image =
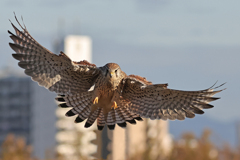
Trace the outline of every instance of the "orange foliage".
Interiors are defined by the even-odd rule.
[[[179,140],[174,140],[172,149],[168,156],[163,155],[160,148],[154,151],[159,153],[157,157],[152,158],[151,154],[153,150],[149,144],[148,149],[145,151],[128,158],[128,160],[194,160],[240,160],[240,147],[232,148],[226,144],[221,147],[216,147],[210,140],[211,131],[207,129],[203,131],[202,135],[198,138],[192,133],[187,133],[183,134]],[[6,139],[2,145],[1,149],[0,160],[38,160],[32,157],[32,151],[33,151],[32,147],[26,144],[24,138],[17,138],[11,134],[6,137]],[[59,155],[55,160],[66,160]],[[79,160],[84,158],[79,156]]]

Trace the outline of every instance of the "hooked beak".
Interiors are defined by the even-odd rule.
[[[114,74],[114,72],[110,72],[110,75],[111,79]]]

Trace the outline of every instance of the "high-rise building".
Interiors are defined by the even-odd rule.
[[[116,125],[113,131],[108,130],[107,132],[103,130],[103,132],[97,132],[97,139],[102,139],[96,141],[98,146],[98,150],[96,156],[98,158],[102,158],[110,160],[129,159],[140,155],[144,153],[148,154],[151,159],[158,159],[159,157],[163,157],[167,156],[170,152],[172,147],[172,138],[168,131],[168,121],[144,119],[143,123],[138,121],[136,125],[128,124],[126,129],[124,129]],[[108,152],[108,155],[104,154]],[[102,134],[106,134],[105,136]],[[103,128],[106,129],[107,127]]]
[[[92,61],[92,46],[91,38],[87,36],[80,36],[74,35],[70,35],[66,37],[64,41],[64,50],[65,54],[66,54],[72,59],[70,60],[77,61],[86,60],[90,62]]]
[[[43,159],[48,151],[53,151],[55,144],[55,139],[56,129],[55,125],[56,119],[55,112],[56,108],[56,104],[54,99],[55,95],[54,93],[51,93],[44,88],[37,85],[37,83],[33,82],[30,77],[20,76],[13,75],[9,76],[9,73],[5,73],[5,77],[0,77],[0,143],[2,143],[5,138],[8,134],[12,133],[17,136],[20,136],[25,138],[28,144],[32,145],[34,149],[34,156],[35,156]]]
[[[56,124],[57,124],[58,131],[56,135],[57,145],[56,149],[57,153],[65,157],[72,160],[79,159],[79,156],[87,157],[91,157],[91,155],[97,151],[97,146],[91,143],[92,140],[96,139],[96,135],[94,131],[96,128],[96,124],[89,128],[84,128],[85,121],[81,123],[77,124],[73,123],[76,117],[65,117],[65,113],[70,109],[62,108],[58,108],[56,112],[58,119]],[[64,43],[64,53],[68,55],[72,61],[77,61],[86,60],[90,62],[92,58],[91,55],[91,39],[87,36],[82,36],[70,35],[65,38]]]
[[[4,140],[7,134],[12,133],[13,133],[19,136],[26,137],[26,141],[29,143],[31,141],[30,134],[31,124],[29,123],[30,121],[31,109],[31,103],[28,99],[30,95],[31,90],[30,89],[30,80],[26,78],[6,77],[8,78],[4,78],[0,79],[0,142],[2,143]]]

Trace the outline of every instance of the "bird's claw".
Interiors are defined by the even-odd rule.
[[[97,104],[98,102],[98,97],[97,97],[93,100],[93,104]]]
[[[111,105],[111,110],[113,108],[114,109],[118,108],[117,104],[114,100],[112,107]]]

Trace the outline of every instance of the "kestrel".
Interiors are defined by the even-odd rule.
[[[153,84],[142,77],[135,75],[128,75],[122,71],[119,65],[115,63],[108,63],[101,68],[84,60],[79,62],[75,62],[62,52],[58,56],[42,46],[30,35],[25,26],[21,26],[16,17],[15,18],[22,30],[22,32],[11,23],[15,31],[15,34],[9,31],[10,37],[14,43],[9,43],[10,47],[17,53],[11,55],[19,61],[18,65],[25,70],[25,74],[32,77],[32,80],[38,82],[38,84],[58,94],[57,101],[60,102],[59,106],[65,108],[71,108],[66,114],[66,116],[72,116],[77,115],[75,122],[77,123],[86,120],[85,127],[89,127],[97,120],[98,129],[102,130],[106,124],[109,129],[114,129],[116,123],[121,127],[126,127],[126,122],[136,124],[135,120],[142,121],[141,117],[153,119],[174,120],[184,120],[185,117],[192,118],[197,114],[203,114],[202,109],[207,109],[213,107],[209,102],[219,99],[211,96],[223,90],[214,91],[217,87],[213,88],[213,86],[207,89],[198,91],[185,91],[168,89],[166,84]]]

